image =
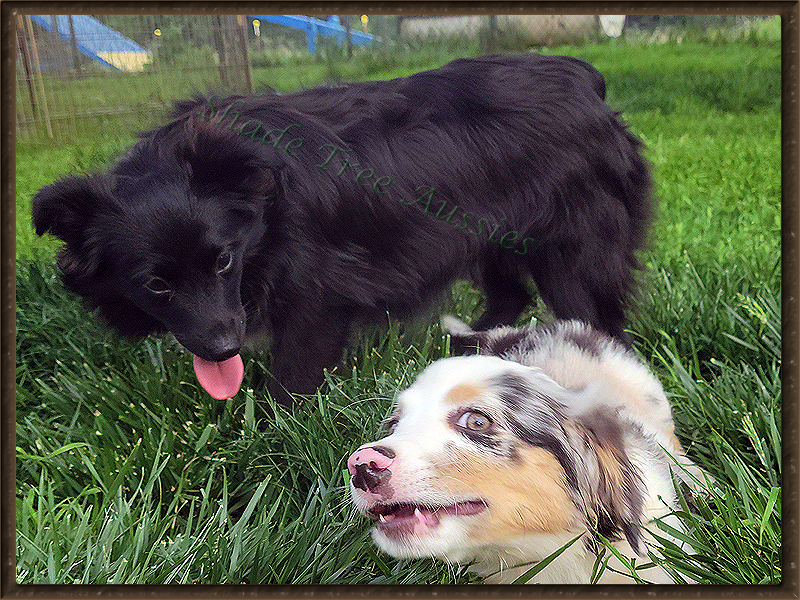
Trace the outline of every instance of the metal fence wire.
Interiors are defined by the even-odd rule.
[[[525,52],[534,47],[583,42],[604,37],[598,15],[313,15],[30,15],[17,16],[16,107],[18,142],[43,142],[54,139],[73,141],[108,131],[136,131],[158,125],[174,99],[190,97],[194,91],[223,94],[259,92],[266,86],[278,85],[270,69],[301,64],[308,68],[308,59],[327,64],[329,79],[337,80],[337,64],[352,57],[352,45],[369,45],[375,65],[392,62],[386,57],[424,51],[439,42],[479,40],[483,51]],[[630,15],[623,17],[626,29],[668,38],[667,28],[739,27],[756,17],[739,15]],[[318,82],[301,80],[303,69],[299,69],[295,88]],[[459,52],[472,52],[464,46]]]
[[[253,31],[245,17],[229,15],[158,16],[154,15],[26,15],[17,17],[16,110],[18,140],[25,141],[40,138],[68,138],[107,127],[140,127],[157,120],[175,98],[185,96],[188,90],[224,89],[230,92],[248,93],[251,89],[248,46]]]

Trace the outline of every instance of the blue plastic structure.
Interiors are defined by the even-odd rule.
[[[336,38],[338,44],[344,43],[346,36],[346,30],[340,23],[338,16],[331,17],[327,22],[316,18],[297,15],[247,15],[250,17],[304,31],[307,37],[308,51],[313,54],[316,49],[316,36],[322,35]],[[352,44],[368,46],[375,39],[373,35],[351,29],[350,35]]]
[[[96,19],[88,15],[72,15],[73,23],[78,50],[82,53],[101,64],[122,71],[141,71],[146,63],[151,60],[151,53],[115,30],[108,27]],[[69,15],[55,15],[58,32],[62,40],[70,40]],[[30,15],[31,19],[39,25],[49,31],[53,32],[53,23],[50,15]]]

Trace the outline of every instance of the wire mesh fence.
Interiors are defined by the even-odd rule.
[[[173,100],[200,92],[220,94],[258,92],[273,86],[281,92],[317,84],[322,80],[334,82],[344,80],[342,66],[360,52],[371,78],[395,76],[390,67],[399,65],[398,56],[426,53],[438,43],[456,57],[483,51],[528,51],[529,47],[596,40],[603,36],[597,15],[521,15],[501,17],[482,15],[316,15],[312,18],[298,15],[30,15],[16,16],[17,55],[16,68],[17,141],[22,142],[56,139],[71,140],[110,130],[138,131],[160,123]],[[740,27],[755,17],[738,15],[697,15],[691,16],[629,15],[623,21],[632,38],[642,32],[646,41],[658,34],[669,40],[668,28]],[[418,60],[406,60],[410,73]],[[367,48],[353,44],[373,42]]]
[[[156,120],[168,107],[171,100],[196,90],[219,89],[243,93],[251,89],[247,21],[242,17],[227,15],[173,16],[161,17],[154,15],[26,15],[17,17],[17,137],[21,142],[43,136],[64,138],[107,127],[124,127]]]

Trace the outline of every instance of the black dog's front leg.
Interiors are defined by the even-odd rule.
[[[293,404],[292,394],[313,394],[324,381],[324,369],[330,369],[340,363],[350,332],[350,320],[339,314],[329,314],[324,318],[319,318],[312,321],[301,321],[289,318],[279,331],[274,332],[272,373],[274,378],[267,387],[276,401],[290,409]]]

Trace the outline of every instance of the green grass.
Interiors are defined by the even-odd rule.
[[[375,439],[394,395],[432,361],[448,353],[439,326],[408,332],[395,323],[386,331],[367,333],[317,394],[304,400],[291,415],[278,408],[275,419],[265,419],[271,402],[259,383],[269,363],[266,355],[247,356],[244,391],[229,401],[212,401],[196,384],[189,356],[174,343],[156,337],[137,343],[117,339],[60,287],[51,262],[57,242],[38,238],[30,231],[29,200],[36,190],[64,173],[101,167],[133,141],[132,129],[100,130],[73,146],[22,144],[17,152],[17,573],[18,583],[463,583],[475,581],[464,569],[431,560],[399,561],[378,553],[367,537],[369,524],[348,507],[345,457],[362,442]],[[712,493],[680,508],[693,552],[666,547],[667,566],[705,583],[772,584],[781,582],[781,356],[780,169],[779,56],[777,44],[751,45],[743,42],[720,45],[689,43],[654,46],[611,43],[553,50],[591,60],[607,76],[610,102],[622,110],[632,129],[646,141],[657,183],[659,214],[646,252],[642,294],[630,321],[637,351],[661,379],[673,403],[678,435],[688,451],[718,482]],[[253,80],[287,90],[335,76],[349,79],[400,76],[470,52],[446,47],[423,52],[416,48],[393,56],[359,53],[349,65],[332,60],[281,64],[258,71]],[[467,318],[474,317],[481,297],[463,284],[454,291],[454,309]],[[546,316],[536,307],[525,318]]]

